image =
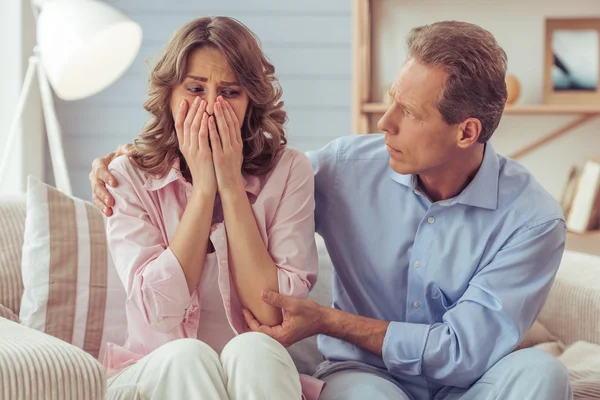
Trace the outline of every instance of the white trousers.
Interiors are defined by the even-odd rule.
[[[194,339],[182,339],[173,341],[160,347],[136,363],[109,379],[107,399],[112,400],[185,400],[190,399],[223,400],[227,399],[267,400],[271,399],[284,400],[291,399],[298,400],[302,398],[299,374],[288,351],[275,340],[261,333],[249,332],[235,337],[225,347],[220,356],[210,347],[202,341]]]

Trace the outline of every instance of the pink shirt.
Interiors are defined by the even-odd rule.
[[[200,294],[200,320],[197,338],[207,344],[220,355],[225,346],[236,334],[227,317],[226,311],[218,284],[218,270],[219,266],[216,254],[214,251],[213,253],[207,254],[198,286],[198,290]]]
[[[115,158],[108,168],[120,184],[115,188],[106,186],[115,199],[113,214],[107,221],[108,244],[119,275],[127,293],[126,311],[128,322],[128,337],[125,345],[107,344],[104,362],[108,377],[131,365],[160,346],[176,339],[198,337],[201,320],[201,295],[197,289],[190,295],[185,277],[177,259],[168,246],[178,227],[192,189],[179,171],[178,161],[165,177],[157,179],[134,166],[126,156]],[[244,175],[244,183],[262,239],[278,269],[279,293],[305,299],[316,280],[318,265],[314,235],[314,176],[311,164],[305,154],[286,148],[270,174],[260,177]],[[228,322],[235,336],[249,330],[243,318],[241,304],[231,278],[228,265],[228,245],[224,224],[216,207],[210,234],[218,266],[218,286]],[[308,399],[317,399],[323,383],[311,377],[301,376],[303,392]]]

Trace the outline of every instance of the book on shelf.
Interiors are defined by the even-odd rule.
[[[594,160],[587,160],[580,171],[574,174],[572,169],[569,181],[567,184],[567,191],[563,196],[563,208],[565,211],[567,225],[567,229],[572,232],[581,234],[591,230],[600,228],[600,161]]]

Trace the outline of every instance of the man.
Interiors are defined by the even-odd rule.
[[[567,372],[558,360],[538,350],[515,350],[542,308],[559,265],[565,242],[566,227],[561,209],[522,166],[495,153],[488,141],[499,124],[506,100],[506,55],[489,32],[469,23],[441,22],[413,29],[408,38],[408,55],[390,91],[394,102],[377,125],[385,134],[342,137],[310,155],[315,174],[316,230],[323,237],[335,268],[332,308],[270,292],[263,294],[264,301],[284,309],[284,323],[274,327],[261,326],[247,310],[244,315],[251,329],[267,333],[287,346],[311,335],[320,334],[319,347],[326,359],[315,376],[327,382],[320,399],[572,399]],[[103,198],[104,183],[108,158],[97,160],[91,178],[95,193]]]

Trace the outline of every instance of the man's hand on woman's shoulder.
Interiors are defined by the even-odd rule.
[[[108,166],[112,160],[121,155],[132,155],[132,144],[127,144],[125,145],[119,145],[116,151],[110,153],[103,157],[95,159],[92,164],[92,170],[89,175],[92,191],[92,199],[94,204],[107,216],[112,216],[112,207],[114,204],[114,199],[106,189],[106,183],[113,187],[116,187],[118,183],[114,176],[112,176],[108,170]]]

